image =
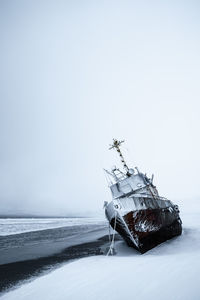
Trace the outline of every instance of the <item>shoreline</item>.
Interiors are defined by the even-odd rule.
[[[48,251],[46,256],[43,255],[39,257],[32,259],[28,259],[20,261],[15,261],[3,264],[0,265],[0,296],[18,287],[24,283],[29,282],[42,275],[48,272],[48,273],[58,268],[63,264],[75,259],[97,255],[104,255],[109,244],[109,236],[104,234],[102,236],[95,238],[91,241],[87,241],[87,235],[86,238],[86,242],[81,242],[78,244],[70,246],[67,246],[59,252],[48,255]],[[116,236],[116,240],[120,240],[120,236]]]

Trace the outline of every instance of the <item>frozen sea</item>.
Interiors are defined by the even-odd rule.
[[[63,264],[57,269],[45,274],[40,275],[30,282],[19,285],[17,289],[2,294],[2,300],[14,300],[18,299],[23,300],[41,300],[45,298],[50,300],[57,299],[62,300],[66,299],[75,300],[81,299],[86,300],[96,300],[109,299],[114,300],[129,299],[148,300],[152,299],[161,300],[200,300],[200,287],[199,283],[200,277],[200,200],[182,205],[179,203],[183,225],[183,234],[158,246],[142,255],[133,249],[126,246],[124,242],[120,240],[116,241],[115,246],[117,254],[115,256],[97,255],[77,259]],[[105,231],[100,233],[98,229],[95,234],[93,230],[93,240],[101,236]]]
[[[5,291],[18,285],[28,279],[37,277],[47,271],[53,270],[65,262],[70,260],[93,255],[97,255],[102,253],[101,247],[108,242],[108,224],[103,217],[89,218],[36,218],[0,219],[0,227],[1,231],[0,238],[0,292]]]
[[[105,221],[102,217],[98,217],[94,218],[90,217],[92,218],[0,218],[0,236],[4,236],[28,232],[38,231],[48,229],[65,227],[66,226],[71,226],[93,224],[100,224],[105,223]]]

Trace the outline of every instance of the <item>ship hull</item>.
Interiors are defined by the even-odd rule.
[[[113,210],[112,217],[109,210],[106,210],[106,215],[109,221],[111,226],[118,232],[130,247],[137,249],[140,253],[144,253],[149,250],[162,243],[176,236],[181,235],[182,231],[182,227],[178,209],[177,205],[171,205],[164,208],[160,208],[158,207],[153,209],[146,207],[146,209],[131,210],[122,215],[119,210],[115,210],[114,206],[111,203]]]

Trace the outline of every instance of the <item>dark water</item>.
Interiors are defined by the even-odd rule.
[[[43,273],[51,270],[70,260],[93,255],[104,255],[106,248],[109,244],[108,230],[106,225],[85,225],[83,226],[66,227],[19,234],[2,237],[0,237],[0,292],[3,292],[15,286],[25,280],[29,280]]]

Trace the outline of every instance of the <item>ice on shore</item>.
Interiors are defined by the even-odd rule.
[[[130,299],[144,300],[148,299],[161,300],[200,300],[200,287],[199,283],[200,273],[200,216],[199,211],[191,212],[185,211],[181,216],[183,220],[183,235],[160,245],[143,255],[128,247],[121,241],[116,244],[117,251],[117,255],[112,257],[98,256],[81,259],[67,264],[58,269],[27,284],[22,285],[21,287],[2,296],[2,300],[41,300],[45,299],[52,300],[64,300],[68,299],[73,300],[100,300],[109,299],[113,300]]]

